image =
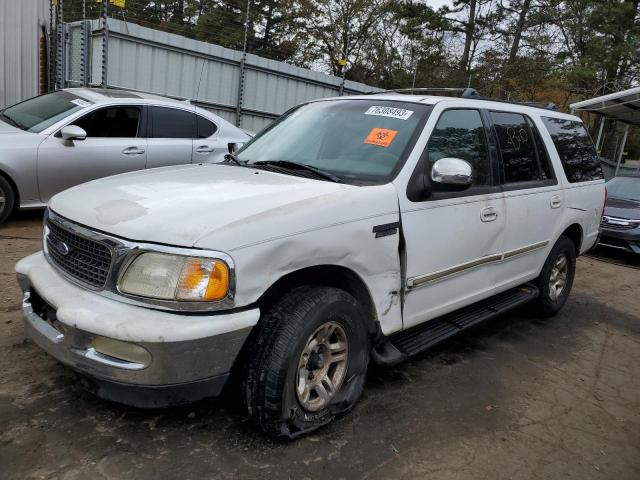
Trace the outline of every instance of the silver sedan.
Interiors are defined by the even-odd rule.
[[[130,171],[179,164],[221,162],[228,151],[230,144],[242,144],[250,138],[248,134],[213,113],[185,102],[162,97],[126,91],[82,88],[62,90],[30,99],[0,111],[0,224],[15,210],[43,207],[53,194],[72,186],[98,178]]]

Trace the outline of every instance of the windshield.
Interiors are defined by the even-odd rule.
[[[246,145],[238,154],[239,159],[251,165],[257,162],[290,162],[309,166],[335,176],[342,181],[373,183],[388,181],[415,141],[421,125],[431,110],[429,105],[372,99],[321,101],[303,105],[280,118]]]
[[[606,183],[606,185],[609,197],[623,199],[628,199],[640,202],[640,178],[622,177],[615,177]]]
[[[0,120],[4,121],[16,127],[29,132],[38,133],[69,115],[91,104],[92,103],[66,91],[59,91],[52,93],[35,97],[7,108],[0,113]]]

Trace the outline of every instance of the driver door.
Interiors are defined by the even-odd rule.
[[[128,105],[124,106],[112,106],[95,109],[71,123],[87,131],[87,139],[68,141],[63,139],[58,132],[45,139],[38,148],[38,180],[41,200],[46,203],[53,195],[72,186],[95,179],[126,172],[144,169],[146,164],[147,139],[141,137],[142,114],[143,110],[141,106]]]
[[[423,170],[429,180],[433,163],[442,158],[459,158],[471,163],[473,170],[473,184],[463,190],[441,187],[431,182],[429,195],[415,196],[408,192],[407,197],[400,196],[402,227],[406,245],[406,257],[405,300],[403,312],[403,327],[408,328],[493,295],[497,266],[501,259],[502,244],[505,225],[505,203],[496,178],[494,156],[489,140],[490,134],[485,125],[482,112],[476,109],[455,108],[442,110],[417,168]]]

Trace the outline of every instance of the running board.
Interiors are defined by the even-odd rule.
[[[389,340],[391,344],[386,346],[387,349],[395,347],[401,356],[412,356],[424,351],[452,336],[464,330],[505,312],[534,299],[540,294],[538,288],[530,284],[526,284],[499,294],[482,301],[390,336]]]

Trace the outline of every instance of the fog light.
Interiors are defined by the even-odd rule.
[[[96,352],[118,359],[147,366],[151,363],[151,355],[147,350],[140,346],[135,344],[112,339],[104,337],[95,337],[92,343],[92,345]]]

